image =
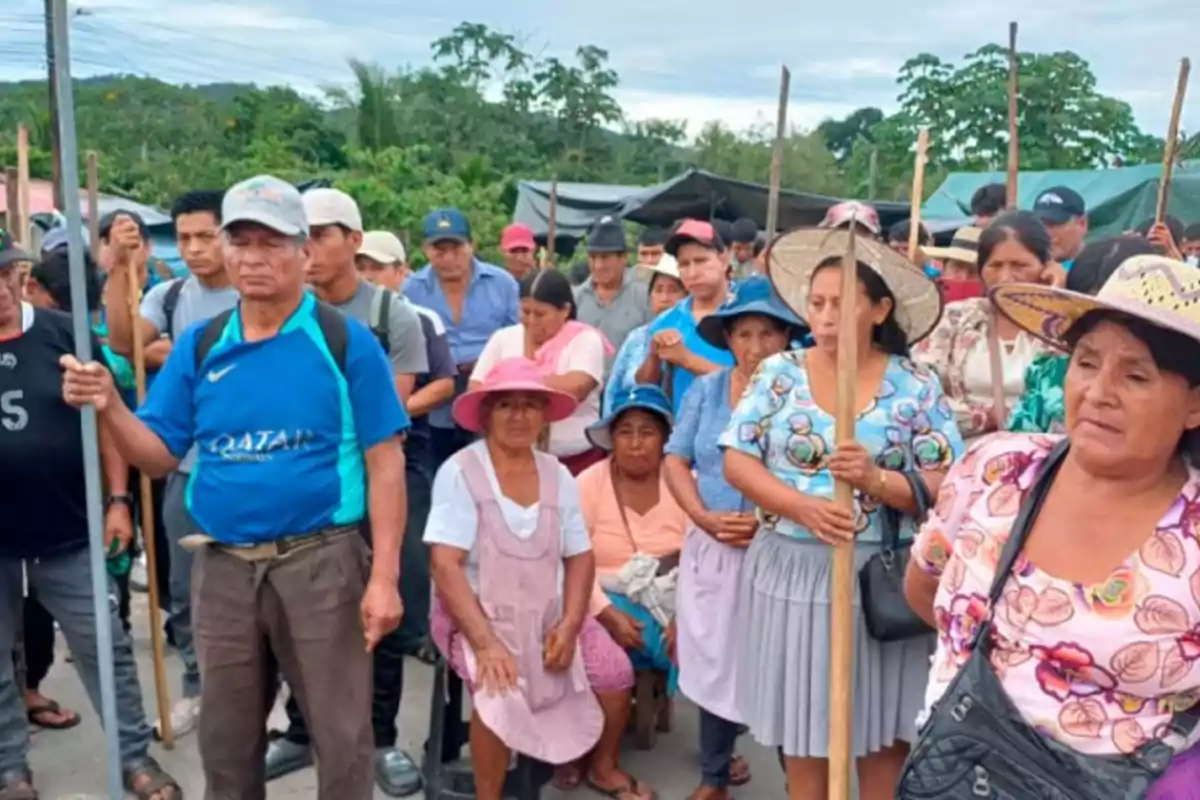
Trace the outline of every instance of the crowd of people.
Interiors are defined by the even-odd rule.
[[[437,208],[424,219],[418,271],[397,235],[368,228],[352,196],[259,175],[223,191],[188,192],[170,210],[187,276],[156,278],[145,224],[134,213],[112,213],[99,224],[98,263],[85,258],[95,360],[76,359],[66,238],[52,235],[34,255],[0,231],[0,498],[9,532],[0,545],[0,658],[0,800],[36,800],[26,724],[69,729],[80,717],[38,691],[54,657],[56,622],[94,706],[100,703],[79,407],[96,408],[104,479],[104,533],[110,556],[120,756],[127,789],[141,800],[179,800],[183,790],[155,759],[128,627],[128,561],[142,517],[158,513],[160,597],[183,682],[169,721],[176,736],[196,733],[209,800],[262,800],[267,781],[316,764],[321,800],[415,795],[423,784],[418,761],[396,746],[406,658],[447,664],[471,695],[470,754],[479,800],[500,800],[514,753],[555,764],[555,786],[627,800],[657,797],[650,780],[621,766],[636,676],[647,673],[698,707],[700,763],[691,800],[727,800],[752,779],[741,738],[778,750],[791,800],[827,797],[833,547],[853,544],[855,571],[852,749],[861,797],[1200,797],[1200,748],[1191,748],[1200,709],[1200,229],[1170,220],[1088,243],[1084,200],[1065,186],[1041,192],[1030,211],[1007,211],[1003,186],[984,187],[973,200],[974,223],[940,248],[922,227],[911,264],[907,221],[885,231],[869,204],[836,204],[819,227],[790,230],[768,243],[752,221],[680,220],[668,230],[646,229],[632,246],[619,219],[602,217],[586,236],[586,270],[542,268],[534,231],[514,223],[500,237],[503,266],[482,261],[467,213]],[[855,313],[854,438],[836,437],[841,315]],[[879,564],[904,566],[900,622],[874,596]],[[286,684],[288,730],[268,732],[267,718]],[[131,356],[143,352],[150,390],[139,404]],[[133,496],[141,474],[155,480],[154,509]],[[833,501],[836,482],[854,488],[851,510]],[[843,270],[853,270],[855,297],[843,297]]]

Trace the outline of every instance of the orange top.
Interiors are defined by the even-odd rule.
[[[588,468],[577,477],[582,514],[591,540],[595,558],[597,579],[592,598],[591,611],[595,615],[611,605],[600,585],[600,577],[615,575],[638,552],[657,557],[681,552],[689,519],[672,496],[664,480],[660,476],[659,503],[643,516],[627,506],[625,510],[629,528],[627,533],[612,485],[610,458]]]

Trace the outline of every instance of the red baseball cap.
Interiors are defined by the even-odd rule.
[[[515,222],[504,229],[501,236],[500,249],[504,252],[522,248],[536,251],[536,244],[533,232],[529,226]]]
[[[717,252],[724,252],[725,244],[713,224],[702,220],[687,218],[678,223],[669,236],[665,244],[665,252],[676,257],[679,248],[683,243],[694,242]]]
[[[835,228],[848,225],[852,218],[858,224],[866,228],[876,235],[880,234],[882,229],[878,213],[871,205],[858,201],[845,201],[831,206],[819,226],[823,228]]]

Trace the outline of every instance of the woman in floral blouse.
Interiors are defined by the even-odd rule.
[[[1065,431],[1064,383],[1069,357],[1057,351],[1049,351],[1037,357],[1026,372],[1024,383],[1025,389],[1009,419],[1008,427],[1010,431],[1028,433],[1049,432],[1060,433]],[[1130,235],[1106,239],[1086,246],[1077,257],[1066,279],[1066,289],[1093,296],[1122,262],[1133,256],[1154,253],[1154,247],[1143,237]]]
[[[1001,429],[1008,418],[1008,410],[1023,393],[1025,372],[1037,357],[1048,350],[1046,345],[1005,318],[998,318],[987,296],[949,303],[938,326],[926,340],[914,348],[914,358],[932,368],[939,376],[955,413],[961,433],[968,444],[981,435]],[[1010,283],[1039,283],[1050,276],[1050,235],[1042,223],[1030,212],[1011,212],[998,217],[980,237],[978,250],[981,279],[988,289]],[[992,324],[995,324],[1005,408],[996,410],[990,343]]]
[[[829,596],[833,545],[855,540],[854,557],[859,567],[879,551],[886,506],[901,511],[900,537],[911,538],[916,504],[905,472],[919,473],[933,489],[964,446],[935,374],[908,359],[908,345],[930,332],[940,314],[941,296],[935,282],[884,245],[858,236],[856,319],[859,334],[855,440],[841,443],[834,438],[842,262],[847,234],[797,229],[779,238],[771,248],[769,274],[781,298],[808,321],[815,346],[766,358],[761,363],[720,438],[726,480],[758,509],[760,526],[744,558],[738,607],[735,682],[737,711],[761,744],[778,747],[785,758],[790,800],[826,798],[829,706]],[[933,644],[931,635],[884,643],[871,639],[856,607],[853,744],[862,800],[890,800],[915,727]],[[836,480],[845,480],[855,488],[854,514],[832,502]]]
[[[994,670],[1027,725],[1081,753],[1111,756],[1131,753],[1149,739],[1162,737],[1171,713],[1192,707],[1200,693],[1200,331],[1200,271],[1152,254],[1124,261],[1095,298],[1042,286],[1009,286],[995,293],[995,303],[1023,327],[1071,353],[1064,386],[1069,447],[996,608],[991,609]],[[938,627],[938,644],[926,700],[927,711],[940,698],[968,657],[974,629],[988,617],[987,598],[1000,554],[1023,499],[1058,436],[1004,434],[979,441],[945,478],[936,509],[914,543],[905,590],[912,609]],[[1197,797],[1169,792],[1182,787],[1200,788],[1200,752],[1177,757],[1150,797]]]

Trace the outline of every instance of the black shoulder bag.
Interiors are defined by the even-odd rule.
[[[991,667],[989,658],[993,645],[991,617],[977,628],[968,660],[932,710],[903,769],[896,796],[898,800],[974,800],[981,797],[1002,800],[1141,800],[1166,769],[1200,719],[1200,705],[1172,716],[1167,737],[1149,740],[1130,755],[1103,756],[1082,754],[1032,729],[1022,718]],[[1065,439],[1052,450],[1034,487],[1025,499],[1004,548],[989,595],[989,609],[994,609],[1068,447]]]
[[[904,595],[904,577],[910,557],[911,541],[901,543],[899,538],[902,515],[897,510],[885,507],[880,509],[882,516],[882,535],[879,552],[871,556],[859,571],[860,598],[865,625],[872,638],[884,642],[898,641],[932,633],[931,627],[911,610]],[[923,523],[932,504],[932,498],[926,482],[917,471],[899,472],[909,483],[917,508],[915,519],[918,526]]]

